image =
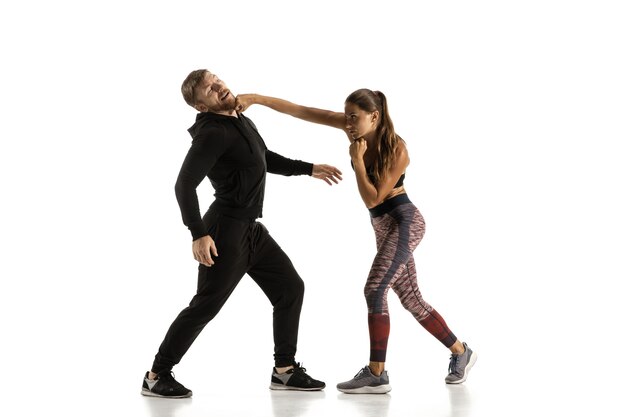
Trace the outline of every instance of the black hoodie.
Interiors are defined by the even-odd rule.
[[[197,115],[195,124],[188,130],[194,140],[182,165],[175,187],[176,196],[184,223],[191,232],[193,241],[208,234],[208,227],[202,221],[196,189],[205,177],[208,177],[215,191],[215,201],[210,205],[209,211],[240,219],[252,221],[262,216],[266,172],[289,176],[294,175],[311,175],[313,164],[286,158],[268,150],[263,140],[251,120],[241,114],[235,117],[206,112]]]

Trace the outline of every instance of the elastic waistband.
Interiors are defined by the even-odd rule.
[[[262,216],[262,207],[241,208],[237,208],[222,206],[219,202],[215,201],[209,208],[207,214],[213,215],[217,215],[235,220],[246,223],[251,223],[255,222],[258,218]]]
[[[381,216],[388,213],[398,206],[405,204],[411,203],[410,199],[406,193],[404,193],[393,197],[374,207],[369,209],[370,215],[373,218]]]

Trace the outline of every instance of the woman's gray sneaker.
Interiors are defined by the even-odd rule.
[[[449,373],[445,380],[446,384],[459,384],[464,382],[467,378],[469,372],[477,359],[477,354],[468,347],[466,343],[462,343],[466,351],[462,354],[452,354],[450,358],[449,368],[448,369]]]
[[[386,370],[379,376],[375,376],[370,370],[369,366],[365,366],[356,374],[352,380],[337,384],[337,389],[342,392],[350,394],[384,394],[392,390],[389,384],[389,378]]]

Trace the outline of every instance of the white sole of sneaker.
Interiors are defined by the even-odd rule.
[[[366,386],[358,388],[352,389],[348,389],[336,388],[341,392],[348,394],[384,394],[390,392],[392,388],[389,384],[384,385],[374,386]]]
[[[142,389],[142,390],[141,394],[145,396],[157,398],[175,399],[179,399],[188,398],[192,397],[192,392],[186,395],[178,396],[165,396],[157,394],[145,389]]]
[[[320,388],[301,388],[297,387],[287,386],[280,384],[275,383],[271,383],[270,387],[268,387],[272,390],[293,391],[318,391],[323,390],[324,387]]]
[[[447,384],[459,384],[465,382],[468,376],[469,372],[475,363],[477,359],[477,355],[476,352],[473,352],[469,362],[468,363],[465,369],[465,372],[463,378],[457,381],[451,382],[446,381]]]

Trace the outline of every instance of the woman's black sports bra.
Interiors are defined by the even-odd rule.
[[[374,173],[372,168],[370,167],[366,167],[366,172],[368,177],[372,183],[372,184],[376,184]],[[403,182],[405,178],[405,173],[403,173],[400,177],[398,181],[393,188],[397,188],[403,185]],[[351,159],[351,165],[354,170],[354,165]]]

